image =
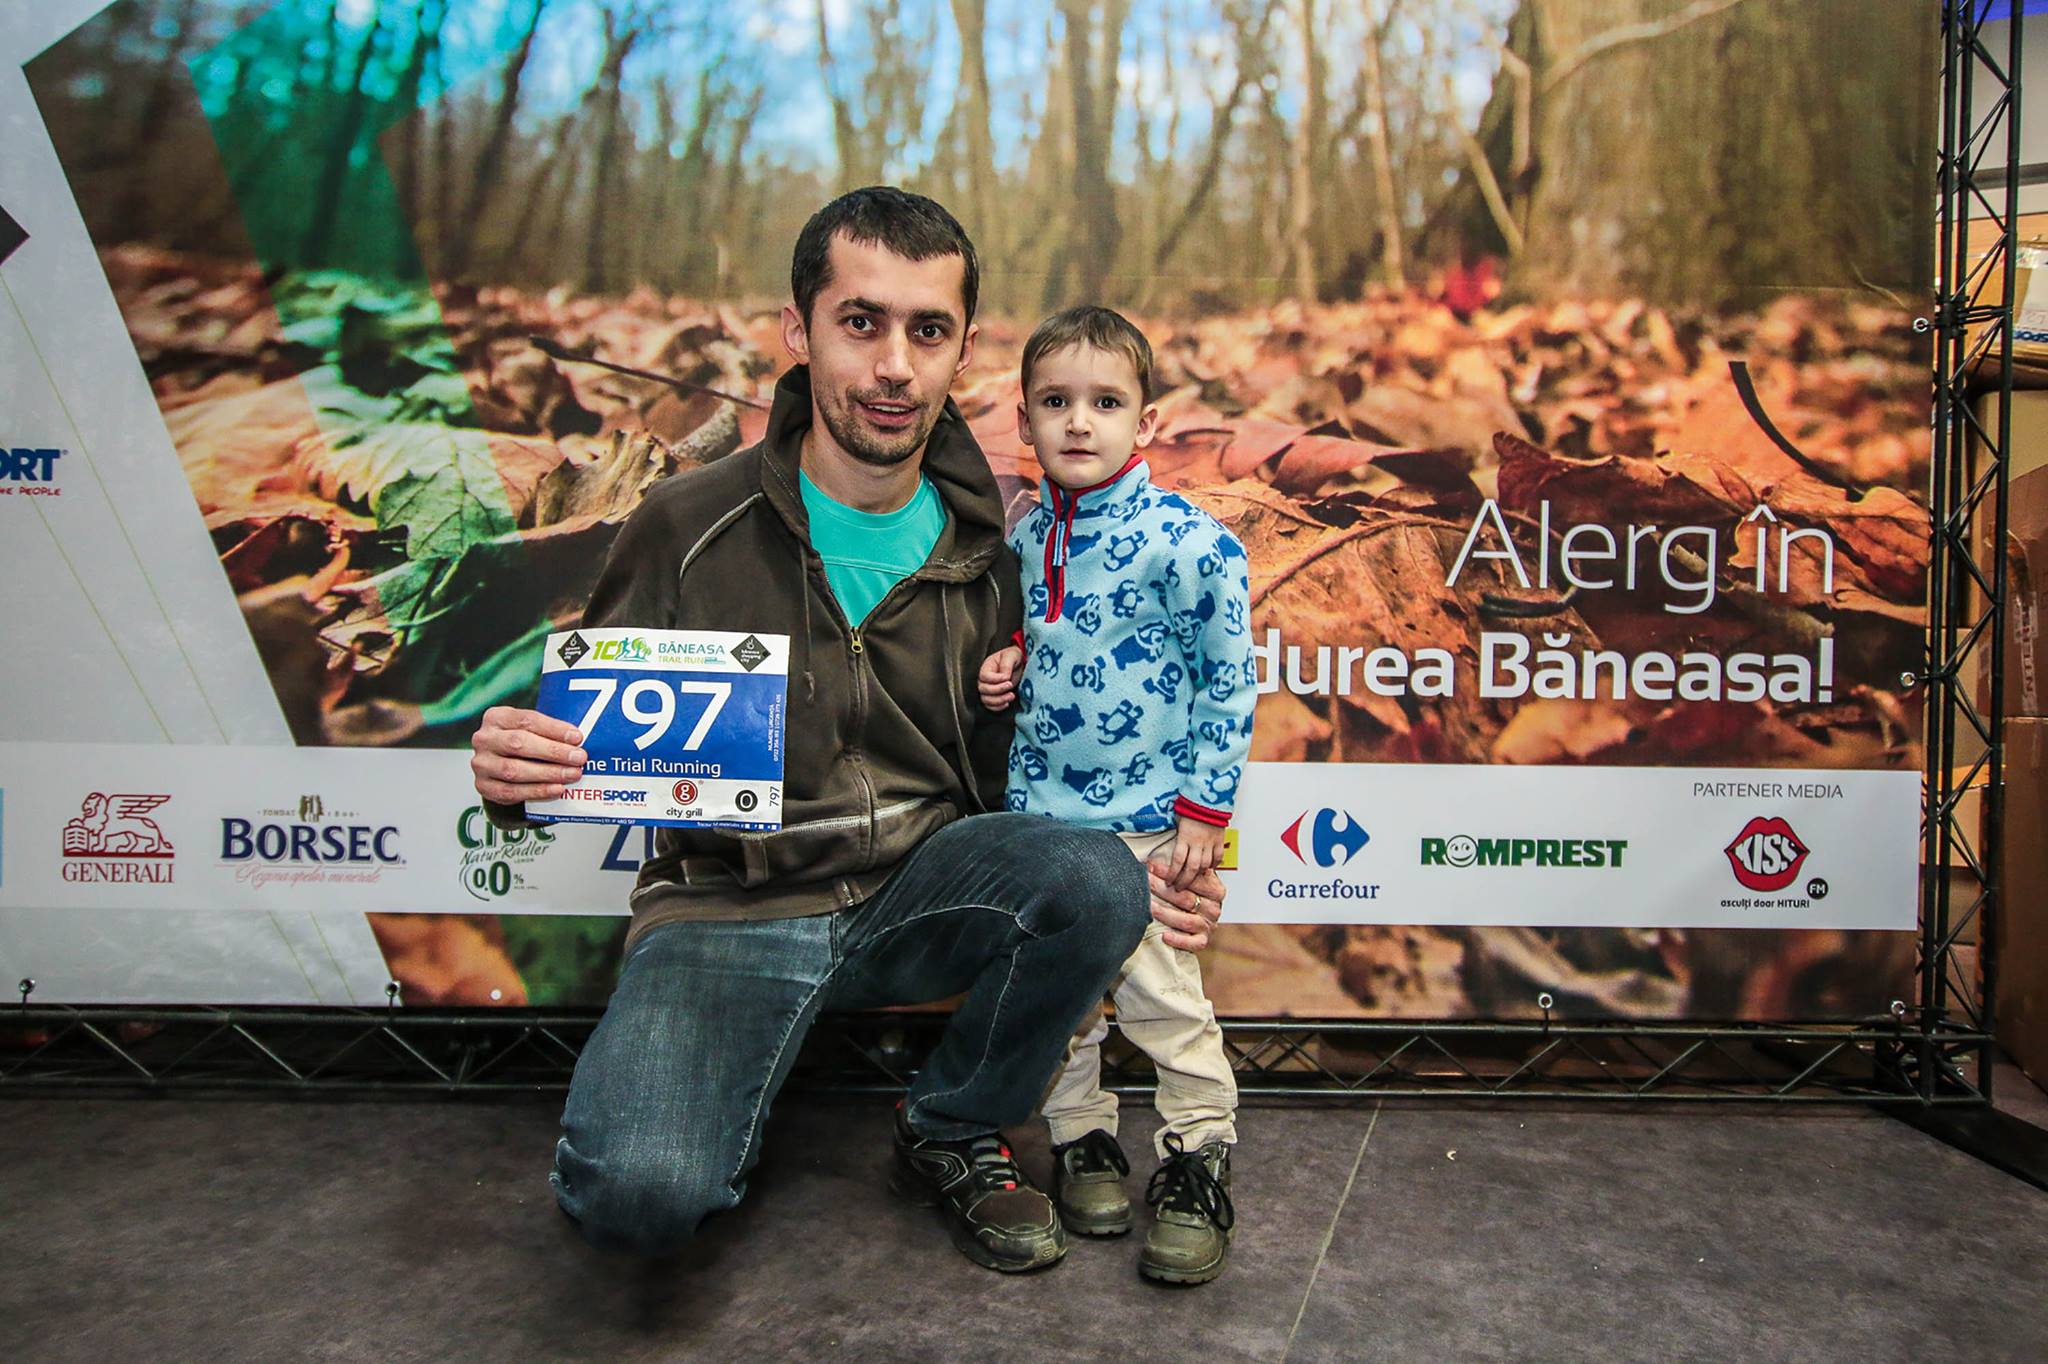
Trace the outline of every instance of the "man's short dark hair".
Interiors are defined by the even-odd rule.
[[[1095,305],[1079,305],[1062,310],[1041,322],[1027,341],[1022,354],[1020,385],[1028,401],[1033,369],[1045,355],[1079,344],[1125,357],[1131,364],[1139,387],[1141,403],[1152,401],[1154,353],[1142,331],[1115,310]]]
[[[975,248],[962,226],[944,207],[928,197],[889,186],[870,186],[845,193],[818,210],[799,232],[793,255],[791,281],[795,305],[807,325],[816,299],[831,282],[830,243],[836,235],[862,245],[878,245],[911,261],[922,261],[953,254],[964,261],[963,288],[966,321],[972,321],[978,300],[979,266]]]

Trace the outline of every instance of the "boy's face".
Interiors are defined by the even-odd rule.
[[[1107,480],[1152,439],[1159,417],[1155,406],[1144,403],[1134,366],[1126,355],[1078,343],[1040,356],[1033,368],[1030,390],[1018,409],[1020,438],[1033,448],[1050,481],[1068,489],[1084,488]]]
[[[810,366],[814,417],[841,451],[864,464],[891,467],[920,454],[943,410],[950,384],[969,364],[976,330],[965,318],[963,258],[954,254],[914,262],[878,244],[861,244],[837,235],[828,245],[832,276],[805,319],[792,304],[783,310],[784,343],[797,362]]]

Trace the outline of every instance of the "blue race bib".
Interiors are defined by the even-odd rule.
[[[588,760],[584,776],[557,800],[529,803],[527,813],[537,820],[770,830],[781,827],[789,640],[787,635],[697,631],[593,629],[550,634],[545,649],[538,709],[579,729]]]

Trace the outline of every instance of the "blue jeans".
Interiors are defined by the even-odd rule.
[[[927,838],[870,900],[840,913],[770,922],[677,922],[648,931],[626,957],[612,1000],[574,1069],[551,1180],[560,1204],[594,1244],[658,1255],[684,1245],[708,1215],[737,1205],[758,1155],[763,1121],[819,1011],[920,1003],[965,993],[941,1040],[908,1091],[904,1113],[914,1133],[943,1140],[980,1135],[1032,1116],[1078,1025],[1102,995],[1150,921],[1146,874],[1113,834],[1074,828],[1039,816],[998,813],[959,819]]]

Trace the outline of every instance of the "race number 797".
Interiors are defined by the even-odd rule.
[[[632,740],[636,748],[643,751],[662,740],[677,719],[678,696],[702,695],[710,699],[682,745],[682,751],[698,750],[732,692],[731,682],[678,680],[673,683],[645,678],[630,682],[619,697],[621,714],[629,721],[642,726],[642,732]],[[619,680],[607,677],[573,677],[565,683],[569,692],[594,692],[594,698],[577,726],[587,742],[619,690]],[[652,709],[642,703],[652,696]]]

